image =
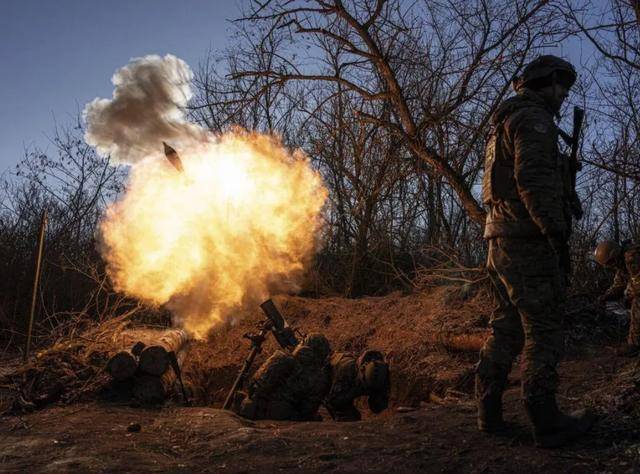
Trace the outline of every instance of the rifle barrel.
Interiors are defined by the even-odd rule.
[[[577,163],[577,152],[578,150],[580,133],[581,131],[584,118],[584,110],[579,107],[575,106],[573,114],[573,131],[572,135],[571,158],[572,162]]]

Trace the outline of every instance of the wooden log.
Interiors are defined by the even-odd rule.
[[[160,345],[170,350],[174,350],[178,347],[187,342],[190,338],[184,330],[178,329],[170,329],[162,330],[145,328],[123,330],[113,335],[113,345],[121,350],[128,350],[137,345],[142,347],[156,345]]]
[[[106,370],[115,381],[123,381],[133,376],[136,372],[138,364],[134,356],[128,351],[120,351],[110,358],[107,364]]]
[[[144,348],[140,354],[139,367],[140,371],[146,374],[160,376],[166,372],[170,365],[169,352],[173,352],[178,355],[182,350],[189,340],[187,333],[181,329],[166,330],[153,343]]]
[[[161,376],[146,374],[141,371],[134,377],[133,395],[136,400],[143,404],[151,405],[163,403],[173,392],[177,381],[177,377],[173,368],[170,365]],[[176,357],[180,368],[187,355],[188,343],[182,346],[180,351]]]
[[[139,341],[132,346],[131,350],[132,354],[136,357],[139,357],[142,351],[146,346],[143,342]]]
[[[168,352],[164,347],[157,345],[159,346],[147,346],[140,354],[140,360],[139,367],[141,372],[148,375],[160,376],[165,373],[169,366],[170,362]]]
[[[184,359],[188,343],[190,339],[185,330],[177,329],[158,330],[152,329],[136,329],[120,332],[114,339],[114,343],[117,347],[121,347],[132,350],[123,350],[114,355],[110,361],[107,369],[116,381],[129,380],[132,386],[132,396],[142,404],[158,404],[163,402],[172,389],[176,378],[174,371],[171,367],[169,353],[174,352],[180,362]],[[110,367],[119,367],[114,372]],[[126,365],[126,370],[119,368]]]
[[[153,375],[139,374],[134,378],[133,395],[136,400],[143,404],[159,404],[164,402],[166,397],[167,393],[162,377]]]
[[[158,404],[164,402],[173,391],[176,380],[176,374],[170,363],[170,352],[175,353],[180,367],[185,358],[188,349],[189,337],[185,331],[178,329],[173,329],[157,333],[155,338],[146,337],[145,341],[149,344],[140,352],[138,368],[138,372],[134,380],[133,396],[142,404]],[[140,337],[141,333],[136,335]]]

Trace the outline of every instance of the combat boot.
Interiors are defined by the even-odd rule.
[[[478,405],[477,420],[478,429],[483,432],[488,433],[497,433],[502,431],[506,428],[503,419],[502,396],[502,390],[490,389],[482,382],[481,378],[476,375],[475,382],[475,391]]]
[[[543,448],[554,448],[566,445],[584,434],[589,430],[595,421],[595,415],[591,412],[583,410],[568,415],[561,412],[557,406],[555,396],[551,395],[535,401],[525,401],[524,405],[528,415],[533,425],[533,434],[536,446]]]
[[[478,407],[477,422],[479,430],[486,433],[497,433],[504,430],[505,426],[502,414],[502,396],[490,395],[482,398],[478,399]]]

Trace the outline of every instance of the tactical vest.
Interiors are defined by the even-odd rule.
[[[530,109],[544,107],[539,98],[523,96],[508,99],[500,106],[495,114],[487,142],[485,154],[485,166],[482,184],[482,201],[489,208],[484,233],[484,238],[507,237],[520,238],[543,237],[542,229],[533,220],[519,194],[515,174],[515,151],[511,142],[513,137],[507,135],[510,122],[517,123],[525,117],[518,117],[519,114],[528,114]],[[554,174],[553,181],[544,183],[545,189],[541,191],[552,197],[554,203],[562,203],[562,216],[554,222],[564,221],[556,226],[564,233],[570,224],[570,218],[568,202],[568,191],[570,175],[564,171],[556,145],[552,159],[557,167],[557,174]],[[557,142],[557,128],[548,131],[554,133],[555,137],[549,137]]]
[[[494,125],[490,131],[485,152],[484,169],[482,188],[482,200],[485,205],[489,205],[499,200],[519,199],[514,174],[514,160],[505,154],[503,137],[504,131],[504,120]],[[563,185],[563,193],[568,204],[574,193],[571,183],[571,174],[567,155],[558,156]]]

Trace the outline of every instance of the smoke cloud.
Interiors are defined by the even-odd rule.
[[[87,125],[85,140],[103,156],[110,156],[116,164],[134,164],[145,158],[152,156],[160,156],[162,149],[158,147],[159,141],[167,141],[179,147],[185,144],[186,140],[199,138],[205,132],[194,124],[187,122],[183,110],[192,96],[190,82],[193,77],[192,71],[184,61],[172,55],[163,56],[150,55],[141,58],[137,58],[114,74],[112,81],[115,87],[112,99],[104,99],[96,98],[84,108],[84,117]]]

